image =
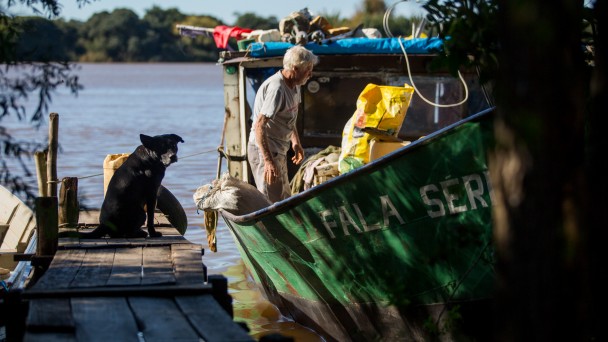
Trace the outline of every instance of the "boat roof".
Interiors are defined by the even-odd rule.
[[[403,55],[402,45],[408,55],[434,55],[443,50],[443,41],[438,37],[424,38],[357,38],[344,38],[332,41],[327,41],[321,44],[312,41],[304,46],[318,56],[344,56],[348,55],[375,56]],[[256,60],[271,59],[282,57],[288,49],[294,46],[294,44],[285,42],[254,42],[249,45],[245,51],[225,51],[221,53],[220,64]]]
[[[428,38],[417,38],[407,39],[406,38],[345,38],[320,44],[312,41],[304,46],[317,55],[343,54],[341,55],[360,54],[403,54],[401,43],[408,54],[429,54],[436,53],[442,50],[443,44],[441,39],[436,37]],[[295,45],[287,42],[259,42],[250,44],[247,49],[248,55],[257,58],[281,56],[284,55],[285,51]]]

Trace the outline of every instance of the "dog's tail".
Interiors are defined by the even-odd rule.
[[[60,238],[66,237],[71,238],[82,238],[87,239],[100,238],[109,233],[109,227],[103,224],[101,224],[91,232],[81,232],[72,230],[70,231],[64,231],[59,233],[58,236]]]

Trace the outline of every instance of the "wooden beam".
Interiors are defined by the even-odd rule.
[[[62,179],[59,197],[59,225],[74,227],[78,225],[79,213],[78,190],[78,179],[75,177],[66,177]]]
[[[54,255],[57,249],[58,235],[58,202],[57,197],[38,197],[35,201],[35,206],[38,238],[37,247],[37,255],[41,256],[46,255]]]
[[[49,196],[57,196],[57,161],[58,139],[58,133],[59,117],[57,113],[51,113],[49,117],[49,148],[47,158],[47,171],[48,193]]]
[[[166,286],[162,285],[138,286],[113,286],[101,287],[79,288],[54,288],[36,289],[35,287],[22,293],[22,298],[27,299],[52,298],[81,297],[163,297],[186,296],[194,296],[207,294],[211,295],[213,290],[211,284],[199,284],[175,285]]]
[[[48,197],[48,190],[47,167],[47,154],[42,151],[37,151],[34,155],[35,165],[37,177],[37,181],[39,194],[40,197]]]

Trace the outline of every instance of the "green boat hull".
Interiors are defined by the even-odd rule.
[[[314,328],[330,340],[428,340],[435,337],[458,340],[461,335],[484,335],[490,325],[491,301],[495,277],[493,266],[491,190],[486,153],[493,143],[492,111],[486,111],[441,130],[373,162],[265,209],[245,216],[234,216],[222,210],[221,215],[233,234],[246,265],[269,299],[296,321]]]

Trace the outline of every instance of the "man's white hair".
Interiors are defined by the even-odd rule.
[[[283,67],[288,70],[292,70],[296,67],[314,65],[318,63],[318,57],[308,50],[302,46],[297,45],[287,50],[284,56],[283,63]]]

